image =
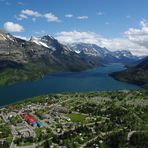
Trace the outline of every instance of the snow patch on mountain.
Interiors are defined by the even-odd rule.
[[[54,51],[57,49],[53,46],[51,46],[48,39],[49,39],[54,40],[54,38],[50,36],[48,37],[50,38],[46,39],[44,38],[46,37],[31,37],[30,41],[35,43],[39,45],[53,50]]]
[[[4,40],[3,41],[8,39],[2,34],[0,34],[0,40]]]
[[[73,44],[68,44],[68,45],[72,50],[78,54],[79,54],[83,56],[85,55],[89,56],[100,57],[102,60],[110,62],[122,62],[135,61],[139,59],[139,57],[133,55],[129,50],[125,50],[111,51],[105,48],[99,47],[99,46],[94,44],[78,43],[71,43]]]
[[[45,48],[49,48],[48,45],[43,42],[42,42],[40,37],[31,37],[30,41],[42,46],[47,47]]]

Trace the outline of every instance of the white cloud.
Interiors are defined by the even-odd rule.
[[[146,48],[148,48],[148,21],[144,20],[143,20],[140,22],[141,28],[137,29],[138,28],[131,28],[127,31],[123,34],[128,38],[128,39],[134,43],[139,44],[137,45],[144,46]]]
[[[131,41],[126,38],[115,38],[111,39],[103,38],[100,45],[101,47],[105,47],[113,51],[118,50],[130,50],[133,54],[138,55],[144,55],[148,54],[148,49],[144,47],[139,45],[136,43],[131,42]]]
[[[59,21],[58,17],[51,13],[47,13],[45,14],[44,15],[44,16],[47,20],[49,22],[58,22]]]
[[[23,14],[18,15],[20,16],[15,16],[16,19],[22,21],[20,20],[26,19],[29,17]]]
[[[69,32],[61,32],[56,34],[56,37],[60,42],[65,43],[72,43],[79,42],[90,43],[99,44],[99,40],[98,42],[99,37],[96,33],[92,32],[84,32],[73,31]]]
[[[144,19],[140,21],[140,25],[143,27],[148,27],[148,21]]]
[[[25,16],[27,15],[21,14],[18,16],[23,19],[27,19],[29,17]]]
[[[72,18],[73,16],[73,14],[65,14],[65,17],[68,18]]]
[[[77,19],[82,20],[88,19],[88,16],[78,16]]]
[[[101,47],[105,47],[113,51],[120,50],[130,50],[133,54],[138,55],[144,55],[148,54],[148,48],[147,48],[132,41],[125,37],[119,38],[115,38],[111,39],[105,38],[100,35],[93,32],[84,32],[72,31],[70,32],[63,32],[57,33],[55,37],[61,42],[66,44],[67,43],[79,43],[81,42],[86,43],[95,44]]]
[[[4,29],[9,32],[20,32],[24,30],[23,26],[22,26],[19,24],[18,24],[11,22],[6,22],[4,25]]]
[[[21,13],[25,15],[36,17],[38,17],[42,16],[39,12],[28,9],[24,9],[26,10],[22,10]]]
[[[22,10],[20,14],[18,15],[20,16],[15,16],[17,20],[21,20],[26,19],[29,17],[32,17],[32,21],[36,21],[36,18],[41,17],[41,18],[45,18],[48,22],[59,22],[60,21],[59,18],[50,12],[48,13],[42,14],[37,11],[34,11],[30,9],[25,9],[23,10]]]
[[[76,31],[68,32],[62,32],[57,34],[56,37],[58,39],[62,42],[69,43],[80,42],[96,44],[102,47],[105,47],[111,50],[123,50],[127,49],[131,51],[133,54],[138,55],[148,55],[148,21],[144,19],[141,21],[140,22],[140,27],[138,28],[130,28],[126,31],[124,32],[122,37],[120,38],[115,38],[111,39],[105,38],[93,32],[80,32]],[[110,23],[105,23],[108,24]]]

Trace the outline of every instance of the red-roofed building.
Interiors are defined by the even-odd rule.
[[[33,124],[31,123],[37,122],[37,121],[34,116],[33,116],[29,114],[25,115],[26,114],[20,114],[21,117],[31,125]]]

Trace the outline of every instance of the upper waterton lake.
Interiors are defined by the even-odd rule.
[[[140,87],[135,85],[118,81],[109,76],[110,73],[118,71],[125,69],[124,65],[122,64],[113,63],[113,64],[106,65],[105,67],[101,67],[94,69],[89,70],[82,72],[64,72],[56,74],[50,74],[44,77],[43,79],[35,81],[20,82],[16,84],[9,86],[1,86],[0,89],[0,106],[2,106],[8,104],[34,96],[36,96],[51,93],[72,92],[77,92],[98,91],[118,90],[125,89],[139,89]]]

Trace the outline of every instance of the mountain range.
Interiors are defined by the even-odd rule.
[[[101,62],[103,63],[107,63],[118,62],[126,64],[133,63],[136,61],[138,61],[140,57],[134,56],[129,50],[125,50],[111,51],[106,48],[102,48],[97,45],[93,44],[81,43],[74,43],[72,44],[68,44],[68,45],[71,49],[77,53],[82,57],[86,58],[87,57],[100,58]]]
[[[32,80],[37,79],[42,77],[48,73],[52,72],[69,71],[80,71],[92,68],[97,67],[105,63],[118,62],[127,63],[131,63],[137,61],[140,57],[133,56],[128,50],[112,52],[105,48],[102,48],[94,44],[77,43],[64,45],[57,40],[51,36],[47,35],[40,37],[31,37],[28,41],[11,35],[11,34],[0,31],[0,84],[9,84],[13,83],[17,81],[26,80]]]
[[[65,71],[79,71],[94,67],[95,66],[100,66],[98,65],[92,65],[92,64],[88,62],[83,60],[79,55],[71,50],[66,46],[61,44],[55,39],[49,36],[45,36],[41,37],[41,41],[47,42],[51,46],[49,47],[45,47],[44,45],[38,44],[32,38],[28,41],[17,38],[9,34],[2,32],[0,32],[0,83],[3,84],[8,84],[13,83],[17,81],[24,80],[32,80],[37,79],[41,77],[50,72]]]

